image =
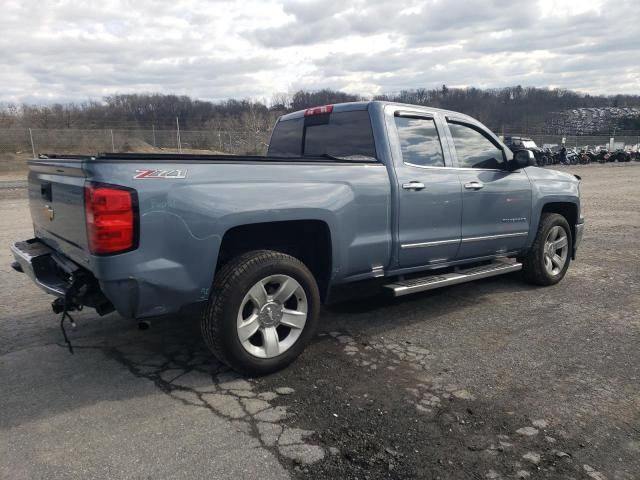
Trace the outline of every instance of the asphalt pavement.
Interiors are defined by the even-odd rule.
[[[282,372],[259,379],[243,379],[221,365],[208,352],[198,336],[197,318],[174,317],[155,322],[147,332],[115,314],[100,318],[89,309],[77,314],[77,328],[69,333],[76,350],[72,356],[63,343],[57,318],[50,310],[51,299],[10,267],[9,244],[32,235],[23,183],[0,189],[0,304],[0,479],[54,478],[333,478],[483,478],[640,479],[640,251],[638,241],[640,230],[640,163],[627,165],[593,165],[564,168],[583,176],[583,198],[587,227],[578,258],[561,284],[547,288],[533,288],[514,274],[397,299],[375,298],[348,302],[323,309],[320,332],[299,360]]]

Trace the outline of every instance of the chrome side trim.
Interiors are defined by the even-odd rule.
[[[517,232],[515,233],[501,234],[495,235],[475,237],[470,237],[462,238],[462,243],[465,243],[479,241],[491,240],[503,238],[508,238],[524,236],[528,236],[529,232]]]
[[[401,248],[405,249],[414,248],[419,248],[439,246],[454,244],[460,242],[465,243],[479,241],[491,240],[503,238],[510,238],[514,237],[527,236],[529,232],[514,232],[516,233],[501,234],[486,236],[461,238],[428,242],[423,242],[407,244],[402,244]]]
[[[439,241],[425,242],[406,244],[401,244],[401,248],[405,249],[416,248],[430,247],[446,245],[454,244],[460,242],[460,239],[452,239],[448,240],[443,240]]]
[[[419,165],[408,162],[403,162],[404,165],[406,165],[417,168],[426,169],[455,170],[483,172],[481,171],[502,172],[508,172],[508,170],[504,169],[475,168],[469,167],[461,167],[445,166],[429,166]],[[521,170],[516,170],[508,173],[521,173]]]
[[[384,276],[384,266],[380,265],[376,265],[378,266],[372,266],[372,267],[371,274],[372,272],[374,278],[380,277]]]
[[[403,162],[405,166],[406,165],[418,168],[429,169],[445,169],[450,170],[454,168],[452,167],[448,167],[444,165],[440,166],[434,166],[420,165],[409,162]]]

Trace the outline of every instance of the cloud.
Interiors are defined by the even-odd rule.
[[[185,94],[198,98],[217,100],[232,97],[268,98],[275,92],[329,87],[368,95],[410,88],[446,85],[495,87],[515,84],[560,87],[607,94],[640,92],[640,30],[635,27],[640,19],[636,0],[516,0],[318,0],[296,1],[123,0],[42,2],[35,0],[4,0],[0,28],[0,102],[39,102],[82,101],[116,93],[155,92]]]

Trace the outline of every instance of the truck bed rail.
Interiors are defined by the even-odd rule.
[[[214,162],[255,162],[266,163],[283,162],[298,163],[302,162],[307,163],[345,163],[349,164],[358,163],[371,163],[378,164],[378,160],[373,158],[369,160],[361,159],[354,160],[345,158],[332,158],[325,156],[308,156],[300,157],[247,155],[215,154],[191,154],[169,153],[131,153],[101,152],[94,155],[39,154],[38,159],[73,159],[89,161],[111,161],[115,160],[120,161],[145,161],[162,162],[191,161]]]

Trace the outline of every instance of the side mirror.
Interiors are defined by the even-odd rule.
[[[509,162],[508,169],[511,171],[517,170],[529,166],[536,165],[535,157],[532,151],[525,149],[514,152],[513,159]]]

